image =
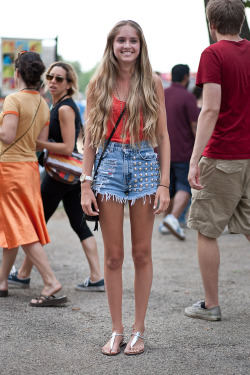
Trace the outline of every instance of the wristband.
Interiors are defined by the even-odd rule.
[[[159,184],[158,187],[161,186],[169,189],[170,186],[162,185],[164,184]]]

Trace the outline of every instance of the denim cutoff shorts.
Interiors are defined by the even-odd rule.
[[[137,199],[144,198],[144,203],[147,196],[155,195],[159,182],[159,164],[157,159],[157,155],[147,141],[142,141],[140,145],[136,144],[132,147],[131,145],[114,142],[110,142],[105,152],[100,165],[98,169],[98,173],[93,182],[93,188],[95,195],[100,194],[107,200],[112,199],[122,203],[126,203],[129,201],[133,205]],[[95,162],[95,170],[96,168],[102,153],[102,147],[100,147],[96,155]]]

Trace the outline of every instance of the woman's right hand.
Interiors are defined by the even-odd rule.
[[[83,210],[86,215],[94,216],[98,216],[99,214],[99,210],[96,199],[89,183],[89,182],[86,181],[81,184],[81,205]],[[92,208],[94,207],[94,211]],[[93,207],[92,206],[93,203]]]

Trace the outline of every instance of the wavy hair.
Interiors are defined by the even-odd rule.
[[[34,52],[26,51],[22,51],[15,60],[15,67],[19,72],[23,80],[26,84],[28,86],[36,86],[39,82],[41,78],[41,76],[45,70],[45,67],[43,62],[41,59],[40,55]]]
[[[139,137],[140,123],[140,111],[142,111],[144,128],[143,129],[144,138],[154,146],[156,145],[155,127],[158,118],[159,104],[156,89],[156,85],[148,55],[147,45],[141,28],[136,22],[129,20],[125,20],[117,23],[110,32],[107,37],[107,41],[102,60],[88,85],[86,93],[87,101],[91,105],[88,109],[88,116],[86,120],[91,137],[91,146],[96,147],[104,143],[107,130],[107,122],[112,113],[112,98],[116,79],[119,74],[119,65],[113,51],[113,45],[116,35],[123,26],[130,25],[135,29],[140,41],[140,52],[135,65],[135,69],[131,79],[129,94],[126,103],[126,111],[127,119],[125,128],[125,132],[129,131],[131,144],[136,142],[140,143]]]
[[[62,61],[58,61],[51,64],[46,73],[47,74],[49,74],[53,67],[59,67],[63,68],[66,72],[66,78],[67,82],[71,84],[71,87],[68,89],[67,94],[70,96],[77,95],[78,93],[78,78],[75,70],[72,65],[69,64]]]

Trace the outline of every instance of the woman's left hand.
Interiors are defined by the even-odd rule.
[[[158,186],[155,197],[153,209],[156,209],[154,213],[157,214],[159,214],[167,210],[168,207],[170,202],[169,188],[168,188],[164,186]]]

